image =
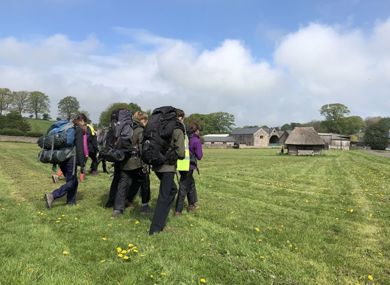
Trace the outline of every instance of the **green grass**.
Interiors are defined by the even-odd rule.
[[[35,158],[38,150],[35,145],[8,143],[0,143],[0,203],[1,267],[0,284],[198,284],[203,277],[209,284],[390,284],[390,207],[389,184],[390,162],[388,158],[372,156],[362,152],[332,152],[316,157],[293,157],[277,155],[275,150],[206,150],[204,159],[201,163],[201,175],[196,177],[200,206],[198,212],[175,218],[171,215],[165,232],[151,237],[147,235],[151,217],[139,215],[139,206],[125,213],[124,218],[112,219],[110,210],[102,208],[111,181],[107,175],[101,174],[97,177],[89,177],[79,187],[78,206],[67,207],[64,200],[56,201],[54,209],[46,210],[42,199],[43,193],[55,188],[50,179],[50,166],[38,163]],[[139,247],[139,253],[126,262],[116,256],[116,246],[126,247],[129,242]],[[153,207],[157,194],[157,181],[152,174]],[[367,275],[373,275],[374,281],[368,281]],[[70,254],[63,256],[64,249]]]
[[[31,119],[26,119],[29,124],[30,124],[31,128],[31,130],[29,131],[36,133],[42,133],[42,134],[46,133],[48,129],[53,123],[53,121],[42,120],[38,119],[39,120]]]

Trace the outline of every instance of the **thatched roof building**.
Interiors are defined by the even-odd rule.
[[[290,134],[287,139],[285,143],[289,154],[302,155],[308,155],[319,154],[324,147],[325,144],[323,140],[314,129],[313,127],[296,127]]]

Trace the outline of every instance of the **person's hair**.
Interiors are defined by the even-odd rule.
[[[141,111],[136,111],[133,115],[134,119],[138,121],[144,120],[148,120],[148,115],[145,113]]]
[[[189,125],[189,129],[188,127],[190,133],[194,133],[199,130],[200,131],[201,129],[199,124],[195,122],[191,122]]]
[[[80,125],[80,121],[84,121],[86,124],[88,121],[88,119],[85,114],[81,113],[79,113],[79,115],[78,113],[74,119],[73,118],[73,123],[77,125]]]
[[[185,116],[185,115],[184,111],[180,109],[176,109],[176,113],[177,117],[181,117],[184,118]]]

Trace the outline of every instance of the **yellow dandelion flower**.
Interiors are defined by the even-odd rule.
[[[133,250],[134,253],[138,253],[138,250],[136,249]]]
[[[130,243],[129,245],[128,243],[128,248],[133,248],[134,246],[134,244]]]
[[[65,256],[69,255],[69,252],[65,250],[63,252],[64,257]]]
[[[136,220],[135,223],[136,225],[140,224],[140,221]]]
[[[116,250],[119,254],[122,250],[122,248],[121,247],[117,247]]]
[[[107,237],[102,237],[102,240],[106,241],[107,239]]]
[[[200,280],[199,280],[201,284],[203,284],[207,283],[206,279],[204,278],[200,278]]]
[[[124,255],[120,253],[117,255],[117,256],[121,258],[123,258]]]
[[[121,252],[122,254],[126,254],[127,252],[127,250],[122,250]]]
[[[259,227],[257,227],[255,228],[256,232],[260,232],[261,231]]]
[[[126,254],[123,258],[124,260],[128,260],[129,258]]]
[[[367,278],[369,281],[373,281],[374,279],[372,275],[368,275]]]

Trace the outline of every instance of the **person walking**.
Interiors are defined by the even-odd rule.
[[[192,211],[196,209],[197,205],[196,204],[198,200],[195,182],[193,175],[195,170],[199,171],[198,168],[197,161],[202,159],[203,155],[202,145],[200,138],[200,126],[196,123],[191,123],[189,126],[189,147],[190,163],[188,171],[180,171],[180,176],[179,191],[176,202],[176,208],[175,215],[180,216],[184,207],[184,203],[186,196],[188,201],[188,211]]]
[[[76,196],[78,188],[77,170],[77,166],[80,166],[80,177],[83,177],[85,170],[85,161],[83,132],[83,128],[88,120],[85,115],[81,113],[77,115],[73,121],[75,130],[74,144],[75,148],[75,153],[71,157],[59,164],[59,166],[67,182],[61,186],[50,193],[46,193],[44,196],[47,208],[51,208],[55,200],[67,195],[67,204],[72,205],[76,204]]]
[[[184,134],[183,122],[185,114],[183,110],[176,109],[176,117],[172,118],[168,110],[160,108],[166,117],[174,120],[173,124],[174,128],[170,138],[168,141],[168,149],[161,155],[166,158],[165,162],[159,166],[152,166],[160,182],[159,193],[151,225],[149,231],[149,235],[161,232],[165,227],[170,208],[175,198],[177,191],[177,187],[174,180],[176,172],[176,165],[177,159],[182,159],[185,157]],[[166,116],[164,112],[168,113]],[[171,107],[164,107],[167,108],[173,108]],[[152,118],[154,113],[153,111]]]

